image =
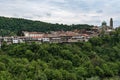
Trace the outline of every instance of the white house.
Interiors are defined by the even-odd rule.
[[[39,32],[31,32],[23,31],[25,37],[31,37],[36,38],[43,37],[45,35],[43,33]]]

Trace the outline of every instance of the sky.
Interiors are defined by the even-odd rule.
[[[33,20],[37,20],[52,23],[69,24],[67,25],[74,24],[85,24],[96,25],[100,26],[102,22],[102,21],[106,21],[109,26],[109,22],[110,18],[113,18],[114,23],[114,27],[116,27],[120,26],[120,4],[119,6],[120,0],[0,0],[0,16],[11,17],[19,18],[23,18]]]

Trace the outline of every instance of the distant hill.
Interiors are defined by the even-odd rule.
[[[68,31],[78,29],[82,29],[91,28],[92,26],[93,25],[83,24],[71,25],[57,24],[58,23],[54,24],[45,22],[38,21],[34,21],[20,18],[12,18],[4,17],[0,17],[0,36],[9,36],[20,35],[21,31],[31,31],[42,32],[57,31],[63,30],[64,31]]]

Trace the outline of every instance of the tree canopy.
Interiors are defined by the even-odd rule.
[[[112,33],[110,34],[112,35],[104,35],[104,37],[98,37],[92,38],[87,42],[70,43],[58,44],[51,44],[47,43],[39,44],[34,43],[28,44],[29,43],[13,44],[9,45],[3,44],[1,49],[0,50],[0,80],[88,80],[119,80],[120,78],[120,33],[120,29],[116,29],[116,31]]]

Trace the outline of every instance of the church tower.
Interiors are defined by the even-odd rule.
[[[113,20],[114,19],[110,18],[110,28],[113,29]]]

